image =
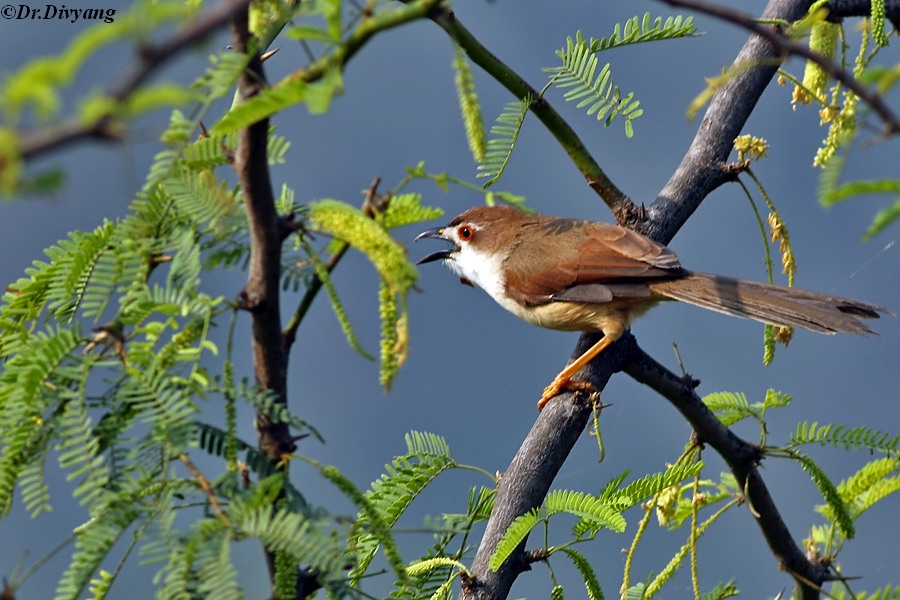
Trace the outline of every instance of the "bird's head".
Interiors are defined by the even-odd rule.
[[[453,246],[430,254],[417,261],[419,265],[441,260],[460,277],[462,284],[477,285],[489,291],[502,280],[502,263],[510,251],[516,235],[522,222],[528,219],[528,215],[517,209],[509,206],[480,206],[468,210],[458,215],[445,226],[424,231],[416,237],[415,241],[428,238],[445,240]]]

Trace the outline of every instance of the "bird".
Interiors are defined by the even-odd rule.
[[[560,372],[544,390],[538,405],[539,411],[564,389],[591,389],[590,383],[571,380],[576,373],[626,332],[634,320],[662,301],[681,301],[715,311],[783,327],[797,327],[824,334],[841,332],[864,336],[876,333],[862,320],[879,318],[880,313],[892,314],[888,308],[834,295],[686,270],[672,250],[636,232],[617,225],[529,213],[508,205],[471,207],[451,220],[447,225],[422,232],[414,241],[432,238],[449,242],[452,247],[431,253],[416,263],[420,265],[441,260],[464,284],[483,289],[502,307],[530,324],[555,330],[603,333],[600,340]]]

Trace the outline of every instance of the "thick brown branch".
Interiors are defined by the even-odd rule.
[[[515,579],[530,563],[522,544],[497,572],[493,572],[487,565],[500,539],[514,519],[540,505],[548,492],[555,476],[583,431],[592,411],[590,404],[583,395],[568,394],[552,400],[541,413],[510,465],[499,481],[497,500],[471,568],[474,577],[462,589],[461,598],[480,600],[506,598]],[[616,344],[603,353],[604,360],[592,363],[588,378],[596,389],[603,389],[614,371],[621,369],[627,348],[621,344]],[[577,358],[600,338],[599,334],[583,334],[571,358]]]
[[[136,90],[163,64],[178,55],[187,47],[199,42],[224,25],[238,12],[247,8],[250,0],[226,0],[188,24],[185,28],[159,43],[142,47],[137,58],[128,73],[107,91],[107,97],[117,101],[123,101]],[[110,118],[101,118],[93,123],[84,123],[82,119],[74,118],[55,126],[22,133],[19,142],[23,159],[27,161],[85,138],[114,139],[121,137],[121,131]]]
[[[669,181],[649,208],[647,222],[633,224],[637,230],[662,243],[668,243],[708,194],[732,178],[725,167],[733,146],[733,140],[739,135],[761,95],[775,74],[783,58],[782,53],[774,46],[758,36],[751,36],[735,58],[733,65],[755,65],[744,70],[720,88],[713,97],[689,149]],[[810,2],[803,0],[770,0],[762,18],[793,21],[803,16]]]
[[[734,62],[750,66],[717,91],[710,104],[691,146],[671,179],[646,211],[633,211],[631,227],[659,241],[668,243],[706,196],[732,177],[725,169],[733,141],[745,124],[761,95],[775,74],[782,55],[778,48],[756,36],[751,36]],[[495,573],[486,566],[499,538],[516,517],[540,505],[560,467],[584,428],[588,408],[572,409],[572,394],[566,394],[552,401],[541,414],[510,466],[503,475],[493,511],[472,567],[472,585],[462,589],[461,598],[498,599],[507,597],[512,585],[525,563],[521,548]],[[602,390],[611,373],[621,368],[626,352],[621,342],[612,346],[575,377],[591,381],[597,389]],[[771,0],[763,16],[793,21],[804,15],[810,2],[802,0]],[[579,340],[576,355],[596,341],[596,334],[583,334]],[[804,572],[789,551],[785,551],[785,563],[797,573]],[[814,597],[815,591],[811,586],[801,584],[803,597]],[[787,531],[771,533],[766,536],[789,536]],[[753,481],[759,476],[752,470],[746,476]],[[765,506],[765,498],[751,498]]]
[[[850,17],[869,17],[872,13],[871,0],[830,0],[827,5],[829,12],[828,19],[832,21]],[[895,29],[900,30],[900,0],[885,0],[885,16],[891,22]]]
[[[250,253],[247,285],[242,292],[242,305],[250,312],[252,327],[252,349],[256,381],[262,388],[274,391],[282,404],[286,404],[286,353],[282,343],[280,309],[280,289],[279,285],[282,243],[280,221],[276,210],[267,159],[267,141],[269,122],[267,117],[239,131],[234,156],[234,167],[243,192],[250,232]],[[258,94],[265,86],[265,76],[259,54],[248,48],[250,37],[246,10],[233,17],[231,26],[235,49],[239,52],[254,52],[246,70],[238,80],[239,97],[244,101]],[[258,414],[257,425],[261,449],[274,460],[279,460],[296,449],[285,423],[271,423],[265,415]]]
[[[251,314],[253,363],[257,384],[276,393],[276,402],[287,405],[287,353],[282,342],[279,286],[282,244],[282,227],[275,205],[267,159],[268,117],[238,131],[233,165],[243,192],[250,234],[250,254],[247,284],[241,294],[242,305]],[[267,85],[259,52],[250,46],[253,39],[248,27],[248,11],[243,10],[230,21],[235,51],[253,54],[245,71],[238,80],[238,90],[241,101],[254,97]],[[255,417],[260,449],[275,462],[282,463],[296,448],[287,424],[273,421],[260,410]],[[275,553],[267,548],[265,553],[271,581],[275,579]],[[305,585],[304,571],[298,571],[298,590]]]

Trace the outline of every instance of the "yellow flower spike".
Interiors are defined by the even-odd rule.
[[[840,31],[840,25],[826,21],[827,9],[822,9],[816,17],[820,19],[812,25],[809,43],[809,48],[831,60],[835,59]],[[824,90],[828,82],[828,75],[820,65],[811,61],[807,61],[802,86],[807,90],[806,97],[812,94],[823,103],[826,97]]]
[[[746,134],[736,137],[732,145],[738,154],[738,161],[751,160],[758,160],[767,156],[767,151],[769,147],[768,143],[765,139]]]

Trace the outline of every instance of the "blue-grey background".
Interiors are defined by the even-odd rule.
[[[403,433],[417,429],[445,435],[459,462],[502,472],[537,416],[534,401],[571,354],[577,335],[536,329],[503,312],[486,294],[461,286],[447,270],[432,264],[421,270],[420,288],[410,299],[411,355],[390,395],[377,385],[377,367],[350,350],[323,294],[300,331],[290,364],[290,408],[321,430],[328,443],[302,442],[300,451],[343,470],[362,487],[378,477],[391,457],[404,451]],[[451,42],[437,26],[423,21],[375,38],[346,68],[345,93],[325,116],[311,116],[300,106],[275,117],[279,133],[294,142],[286,165],[274,168],[274,185],[289,184],[301,201],[334,198],[356,203],[376,175],[387,189],[404,176],[404,167],[424,160],[428,170],[474,180],[475,168],[467,149],[454,93]],[[800,331],[769,368],[762,365],[762,325],[669,303],[638,322],[632,330],[644,348],[672,369],[678,369],[671,345],[676,342],[687,370],[703,381],[698,392],[741,391],[754,403],[771,387],[794,396],[793,405],[769,415],[769,442],[779,444],[804,419],[900,432],[897,399],[900,324],[891,316],[876,323],[880,337],[826,337]],[[768,89],[745,131],[770,140],[769,158],[754,166],[789,226],[799,269],[797,286],[864,299],[900,310],[896,226],[867,244],[860,236],[887,197],[858,200],[826,210],[817,204],[812,154],[825,133],[813,108],[790,108],[790,87]],[[633,139],[626,139],[620,122],[607,129],[551,93],[548,97],[576,129],[612,180],[637,202],[651,202],[683,156],[699,121],[686,121],[685,107],[732,59],[747,37],[742,30],[697,16],[704,37],[610,51],[599,58],[611,62],[616,84],[635,92],[644,109]],[[48,247],[74,229],[91,230],[105,218],[123,217],[151,161],[166,114],[142,121],[125,144],[81,143],[30,166],[35,169],[59,165],[67,172],[67,184],[53,199],[23,197],[0,205],[0,282],[12,282]],[[614,24],[644,11],[663,16],[675,13],[656,2],[487,2],[469,0],[453,5],[459,19],[493,52],[540,89],[546,79],[540,68],[556,65],[555,51],[578,29],[597,37],[610,35]],[[603,398],[614,405],[601,415],[607,460],[598,464],[595,439],[583,436],[557,480],[556,487],[593,492],[628,467],[634,477],[661,469],[680,454],[691,429],[667,402],[625,376],[614,377]],[[737,185],[713,192],[670,245],[690,269],[764,280],[759,230],[749,205]],[[611,220],[608,211],[535,117],[529,115],[512,163],[497,188],[524,195],[535,209],[555,215]],[[791,582],[778,568],[748,510],[742,507],[725,516],[700,545],[700,575],[704,590],[733,576],[748,598],[772,597]],[[52,464],[48,472],[57,482],[53,513],[32,522],[19,505],[0,524],[0,574],[8,576],[26,549],[30,564],[86,518]],[[858,520],[858,536],[839,556],[845,574],[865,576],[854,589],[871,589],[899,579],[897,499],[890,499]],[[32,57],[60,52],[85,23],[3,21],[0,25],[0,67],[6,73]],[[431,544],[421,531],[424,516],[463,511],[467,487],[491,482],[464,470],[447,474],[415,504],[399,537],[407,561]],[[798,542],[820,519],[812,508],[821,499],[796,463],[768,458],[763,474]],[[357,333],[372,352],[377,349],[376,277],[363,257],[351,252],[334,277]],[[627,546],[641,513],[628,513],[629,529],[621,537],[606,532],[581,549],[591,557],[608,598],[617,595]],[[119,45],[92,58],[72,86],[70,100],[120,77],[135,52]],[[685,532],[670,533],[653,526],[636,559],[634,580],[661,570],[685,538]],[[897,176],[897,141],[869,146],[853,155],[846,178]],[[245,543],[235,547],[249,598],[266,598],[265,572],[256,543]],[[309,469],[296,465],[294,479],[311,500],[350,514],[351,505]],[[419,184],[425,204],[444,206],[446,219],[482,200],[478,193]],[[228,43],[224,34],[156,76],[188,83],[205,68],[207,55]],[[68,560],[68,549],[22,586],[18,598],[48,598]],[[835,481],[854,473],[870,456],[824,448],[810,448]],[[110,597],[149,597],[151,572],[132,561]],[[478,71],[478,91],[488,126],[511,96]],[[519,578],[512,597],[545,597],[551,583],[541,564]],[[266,65],[273,80],[305,63],[301,49],[283,40],[280,53]],[[242,274],[217,272],[206,280],[211,291],[233,297],[242,286]],[[552,564],[571,597],[581,597],[576,571],[561,558]],[[420,226],[397,233],[415,257],[435,249],[434,245],[410,245]],[[690,583],[684,572],[663,598],[689,597]],[[373,595],[386,593],[390,574],[366,586]],[[710,477],[725,467],[713,452],[706,451]],[[730,2],[758,15],[765,2]],[[253,440],[251,411],[243,412],[242,431]],[[212,420],[222,418],[213,399],[202,406]],[[743,425],[738,432],[755,442],[759,430]],[[287,315],[299,299],[287,294],[282,302]],[[236,338],[242,343],[250,339],[245,318]],[[791,72],[802,74],[802,63],[791,61]],[[127,8],[113,0],[97,7]],[[243,374],[252,374],[246,351]],[[203,463],[213,476],[218,464]],[[884,54],[896,62],[895,48]]]

